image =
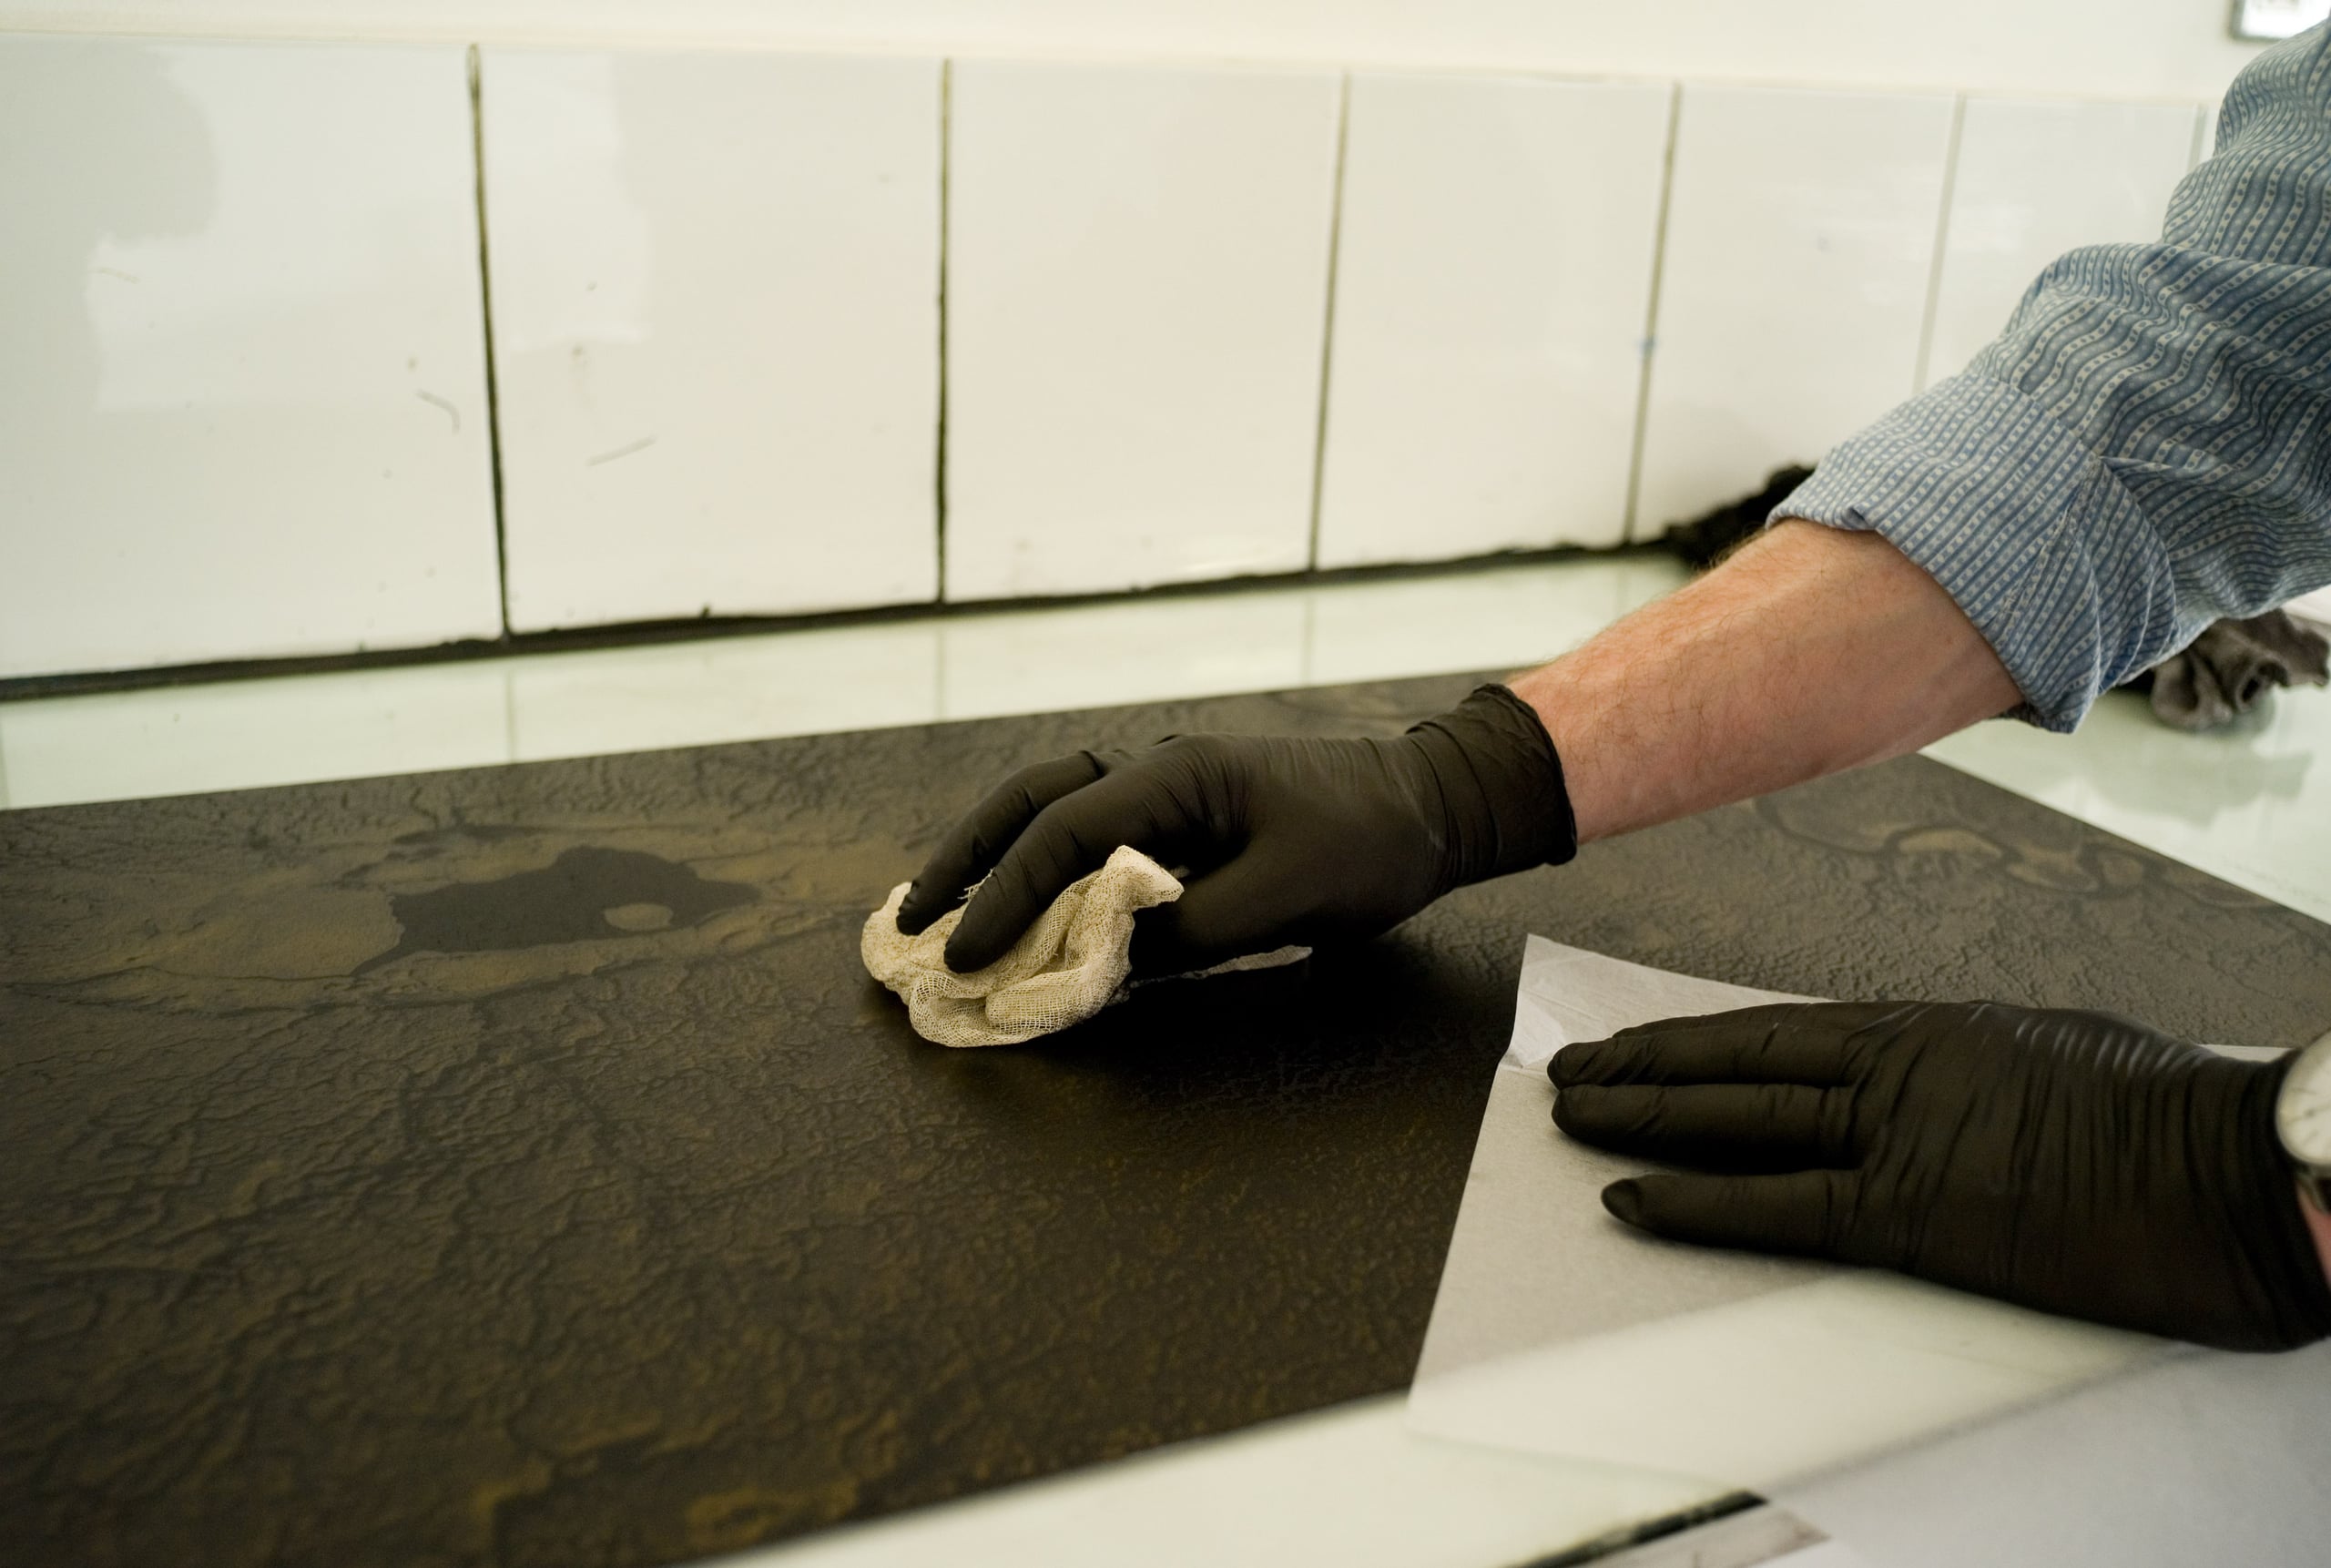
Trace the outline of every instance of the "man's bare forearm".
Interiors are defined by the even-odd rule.
[[[1560,753],[1582,841],[1628,831],[1910,751],[2016,705],[2021,695],[1988,643],[1934,580],[1880,537],[1794,520],[1778,524],[1707,575],[1618,623],[1576,651],[1509,683],[1541,716]]]

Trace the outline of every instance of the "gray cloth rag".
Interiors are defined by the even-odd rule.
[[[2216,621],[2183,650],[2153,667],[2150,702],[2159,719],[2180,729],[2201,730],[2217,727],[2251,709],[2271,688],[2305,683],[2323,687],[2331,677],[2326,662],[2331,645],[2317,628],[2277,610],[2247,619]]]

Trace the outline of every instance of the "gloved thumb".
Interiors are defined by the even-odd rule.
[[[1143,912],[1137,919],[1132,951],[1133,975],[1144,979],[1196,972],[1241,957],[1270,951],[1296,940],[1285,934],[1278,907],[1288,883],[1285,874],[1274,872],[1258,852],[1250,850],[1214,871],[1188,881],[1181,900]]]

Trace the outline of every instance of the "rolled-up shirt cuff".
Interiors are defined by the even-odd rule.
[[[1879,534],[1935,578],[1991,646],[2026,700],[2018,716],[2052,730],[2070,732],[2101,694],[2174,651],[2179,639],[2170,557],[2137,504],[2081,434],[2014,386],[1964,373],[1939,383],[1839,445],[1771,515]]]

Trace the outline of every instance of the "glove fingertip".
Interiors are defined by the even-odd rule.
[[[1626,1224],[1640,1227],[1644,1227],[1643,1193],[1640,1185],[1635,1179],[1629,1178],[1615,1182],[1603,1188],[1601,1196],[1607,1212]]]
[[[1007,916],[999,917],[991,912],[992,906],[984,906],[975,898],[944,946],[942,957],[948,968],[960,975],[982,969],[1000,959],[1030,922],[1023,921],[1013,926]]]
[[[1588,1082],[1592,1075],[1594,1048],[1606,1043],[1604,1041],[1573,1043],[1558,1049],[1547,1062],[1547,1075],[1556,1087],[1568,1088]]]

